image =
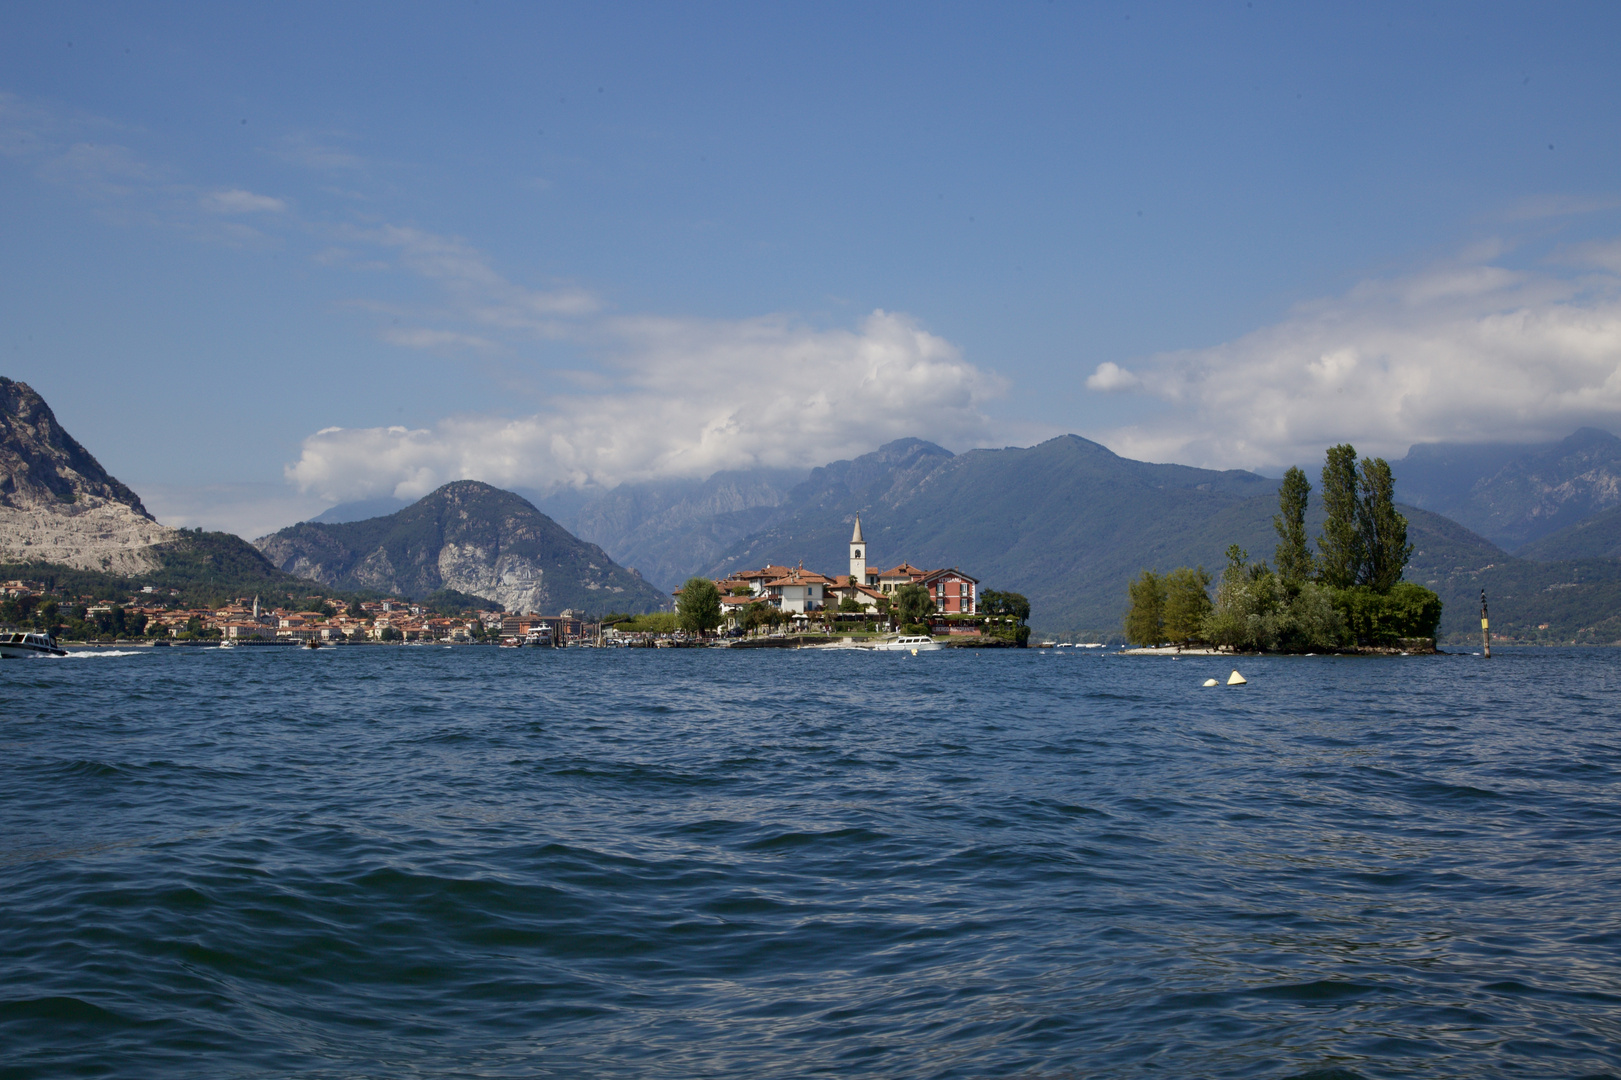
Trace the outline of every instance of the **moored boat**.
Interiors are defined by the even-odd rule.
[[[894,641],[879,643],[870,647],[875,651],[904,651],[908,652],[923,651],[937,651],[943,648],[941,643],[926,635],[902,635]]]

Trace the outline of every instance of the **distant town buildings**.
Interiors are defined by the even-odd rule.
[[[949,615],[978,615],[978,580],[956,568],[925,570],[904,561],[888,570],[869,570],[869,551],[858,514],[849,545],[848,573],[831,577],[803,568],[772,565],[756,570],[738,572],[714,582],[721,594],[723,611],[733,620],[751,605],[763,604],[788,616],[801,616],[825,610],[840,609],[846,599],[853,602],[859,613],[873,615],[887,609],[890,598],[902,585],[921,584],[928,592],[937,613]]]
[[[507,637],[564,644],[594,636],[599,628],[569,609],[555,616],[468,611],[454,616],[437,615],[416,604],[395,597],[353,605],[317,596],[308,597],[308,611],[262,608],[258,598],[243,598],[216,608],[180,608],[155,602],[179,594],[176,589],[145,587],[122,602],[86,597],[61,599],[58,618],[65,624],[75,619],[100,627],[117,615],[116,636],[154,638],[215,637],[235,642],[326,643],[378,641],[469,642]],[[42,598],[48,591],[42,582],[16,580],[0,582],[0,599]]]

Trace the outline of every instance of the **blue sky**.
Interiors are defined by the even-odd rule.
[[[1331,440],[1398,456],[1415,440],[1543,439],[1621,412],[1621,73],[1615,5],[1315,5],[1241,1],[1192,5],[257,5],[6,4],[0,24],[0,372],[40,389],[65,424],[168,522],[264,532],[347,498],[417,494],[462,475],[530,489],[701,474],[723,467],[814,464],[914,433],[953,447],[1018,444],[1073,430],[1136,457],[1268,470],[1317,457]]]

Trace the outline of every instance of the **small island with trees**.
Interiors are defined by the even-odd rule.
[[[1354,447],[1344,443],[1327,450],[1321,496],[1326,517],[1314,554],[1308,542],[1305,519],[1311,486],[1304,471],[1291,467],[1280,485],[1274,566],[1255,560],[1235,543],[1227,549],[1227,563],[1211,600],[1211,575],[1202,567],[1180,567],[1162,575],[1146,569],[1131,583],[1123,630],[1129,643],[1144,647],[1204,648],[1238,652],[1432,652],[1443,605],[1437,593],[1401,578],[1412,552],[1405,519],[1395,508],[1393,475],[1384,458],[1358,459]]]

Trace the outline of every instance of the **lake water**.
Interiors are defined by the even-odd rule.
[[[1082,650],[908,654],[399,648],[142,650],[0,664],[0,1077],[446,1077],[1581,1077],[1621,1073],[1621,653],[1503,650],[1496,657],[1243,659],[1246,688],[1200,688],[1231,661],[1116,657]]]

